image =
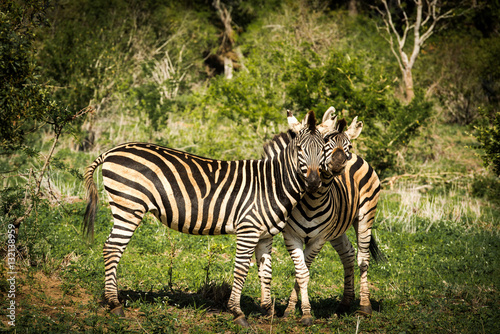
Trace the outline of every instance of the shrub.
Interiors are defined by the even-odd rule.
[[[48,114],[54,112],[55,107],[52,102],[48,99],[46,89],[39,83],[38,70],[32,53],[36,27],[45,23],[44,16],[44,1],[35,1],[29,5],[14,1],[6,0],[0,6],[0,119],[0,149],[5,150],[24,144],[27,135],[40,127]]]
[[[500,176],[500,112],[496,112],[492,119],[486,115],[480,125],[476,126],[476,136],[479,141],[484,152],[482,155],[485,167],[491,165],[493,170],[497,176]]]
[[[287,93],[287,105],[301,109],[305,109],[313,106],[318,109],[317,115],[321,116],[324,111],[332,104],[342,116],[348,117],[348,121],[357,115],[365,123],[364,134],[360,141],[362,145],[360,148],[364,156],[380,173],[394,167],[397,152],[408,143],[410,139],[416,135],[419,128],[431,114],[432,104],[424,99],[422,92],[417,91],[416,96],[408,106],[402,103],[394,94],[389,80],[384,76],[382,68],[374,66],[368,71],[362,68],[362,63],[359,59],[333,51],[325,65],[319,65],[307,59],[319,59],[313,54],[307,58],[301,58],[296,60],[288,78]]]
[[[484,198],[499,206],[500,206],[500,179],[497,177],[487,176],[483,176],[479,175],[474,177],[474,179],[472,183],[472,187],[471,191],[473,195],[480,198]]]

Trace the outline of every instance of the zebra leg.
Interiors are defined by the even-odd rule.
[[[316,242],[306,245],[305,254],[302,249],[303,245],[301,240],[296,240],[293,243],[287,242],[287,248],[294,262],[296,274],[295,272],[296,279],[294,288],[292,291],[287,308],[284,315],[287,316],[294,312],[296,304],[298,301],[298,294],[300,289],[301,301],[301,307],[303,315],[300,322],[307,326],[312,325],[313,321],[311,313],[311,307],[308,295],[309,268],[315,257],[319,252],[324,242]]]
[[[354,224],[355,229],[356,231],[358,246],[357,262],[360,269],[360,313],[364,315],[371,315],[372,311],[368,281],[367,277],[370,259],[369,247],[371,238],[371,230],[373,218],[369,219],[368,215],[364,215],[358,224]],[[374,217],[374,210],[372,212]]]
[[[288,304],[283,316],[286,317],[294,313],[296,305],[298,301],[298,296],[300,288],[297,278],[300,272],[303,277],[308,270],[304,260],[304,256],[302,248],[302,244],[301,246],[293,249],[287,246],[287,249],[294,263],[295,269],[295,282],[294,287],[290,295]],[[308,273],[307,274],[307,280],[308,278]]]
[[[335,239],[330,241],[331,244],[337,252],[340,258],[344,268],[344,289],[342,301],[337,309],[336,313],[346,313],[350,308],[351,304],[354,299],[355,295],[354,290],[354,271],[355,255],[355,251],[353,247],[346,234],[343,235]]]
[[[237,246],[235,258],[235,263],[233,284],[231,293],[228,304],[228,308],[233,314],[235,323],[244,327],[250,327],[243,312],[240,306],[241,295],[242,289],[248,273],[250,262],[256,247],[259,240],[259,234],[255,231],[251,231],[245,230],[243,234],[237,231]]]
[[[314,260],[321,250],[323,246],[325,241],[322,239],[316,239],[316,241],[306,244],[305,251],[304,249],[305,262],[307,269],[307,282],[305,288],[301,288],[301,292],[302,308],[303,316],[301,320],[302,323],[307,326],[312,325],[313,319],[311,313],[311,306],[309,301],[308,292],[308,287],[309,277],[310,273],[309,270]]]
[[[117,266],[134,232],[140,223],[144,214],[143,212],[135,211],[119,207],[115,204],[110,206],[114,217],[114,224],[112,230],[105,243],[103,249],[103,253],[105,268],[105,297],[110,307],[112,313],[123,318],[124,314],[122,306],[118,299],[117,276]]]
[[[372,227],[374,222],[379,196],[380,185],[378,177],[374,174],[368,183],[372,182],[369,187],[365,186],[360,192],[360,202],[362,205],[359,209],[359,215],[357,221],[355,221],[353,225],[355,229],[358,243],[358,251],[357,260],[360,271],[360,313],[366,315],[371,315],[372,309],[369,297],[370,297],[368,281],[367,277],[370,260],[370,254],[369,250],[372,237]]]
[[[272,276],[272,268],[271,255],[273,238],[268,238],[259,240],[257,245],[255,254],[258,267],[258,273],[261,284],[261,307],[267,315],[273,315],[274,311],[271,298],[270,287]]]
[[[295,283],[289,298],[288,304],[283,316],[287,317],[295,312],[295,308],[298,301],[298,296],[300,287],[297,278],[299,272],[303,273],[300,275],[305,276],[304,272],[308,271],[305,263],[303,249],[304,245],[303,241],[300,237],[296,236],[294,231],[289,229],[288,225],[283,231],[283,235],[286,247],[287,250],[291,257],[295,267]]]

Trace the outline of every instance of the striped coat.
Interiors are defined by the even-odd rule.
[[[371,229],[379,196],[380,184],[378,177],[369,164],[361,158],[349,152],[352,147],[350,140],[358,137],[362,129],[362,123],[355,119],[344,134],[343,130],[346,124],[343,119],[336,125],[336,117],[329,119],[335,109],[331,108],[325,114],[323,122],[319,127],[328,143],[325,148],[326,163],[322,176],[322,187],[315,193],[307,193],[292,212],[283,232],[286,246],[294,262],[296,273],[296,284],[292,292],[285,315],[293,313],[300,293],[301,295],[303,316],[302,322],[307,325],[312,324],[307,287],[309,279],[309,268],[325,242],[329,241],[338,253],[344,266],[344,296],[339,311],[348,308],[354,298],[354,250],[345,233],[352,224],[356,230],[358,241],[358,263],[361,269],[361,311],[371,314],[367,277],[367,271],[370,257],[369,250],[376,256],[380,254],[371,233]],[[268,156],[276,155],[287,146],[287,141],[275,142],[273,147],[265,152]],[[332,127],[337,129],[331,131]]]
[[[370,258],[370,248],[377,255],[377,247],[371,233],[380,191],[380,181],[372,167],[360,157],[350,153],[351,145],[350,140],[357,138],[361,132],[363,124],[355,118],[350,127],[343,133],[345,123],[339,126],[338,132],[329,133],[325,130],[328,149],[326,170],[322,174],[322,187],[314,194],[307,193],[291,214],[283,233],[286,246],[294,262],[296,270],[296,283],[291,295],[285,315],[293,313],[300,293],[303,313],[302,322],[308,325],[312,323],[307,287],[309,279],[309,268],[325,242],[330,242],[341,258],[344,268],[344,294],[339,311],[348,309],[354,297],[354,250],[345,233],[351,225],[355,228],[358,244],[358,265],[361,271],[360,294],[360,310],[367,314],[371,313],[367,275]],[[323,119],[323,124],[331,122],[328,118],[334,110],[328,110]]]
[[[86,170],[85,182],[88,193],[88,203],[84,221],[84,229],[91,237],[97,208],[97,189],[93,180],[93,174],[98,166],[102,164],[103,184],[108,195],[114,222],[113,228],[104,246],[105,274],[105,296],[114,314],[123,315],[122,307],[118,299],[116,272],[118,263],[127,245],[146,212],[151,212],[164,224],[173,229],[186,233],[203,235],[236,234],[237,238],[233,286],[228,306],[235,316],[235,322],[244,326],[248,325],[240,306],[241,291],[255,250],[258,262],[263,262],[270,251],[273,236],[282,231],[289,214],[307,190],[314,191],[320,186],[319,166],[323,164],[323,151],[324,141],[316,126],[314,115],[311,111],[301,124],[289,115],[290,130],[288,135],[291,143],[275,157],[260,160],[223,161],[200,157],[184,152],[147,143],[129,143],[118,146],[99,156]]]

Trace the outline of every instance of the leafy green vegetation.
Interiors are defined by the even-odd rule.
[[[452,18],[428,40],[414,68],[415,98],[409,103],[402,102],[398,68],[386,40],[378,31],[371,1],[358,1],[357,15],[348,15],[348,1],[221,1],[230,14],[234,43],[231,51],[221,47],[226,31],[224,19],[209,1],[72,1],[56,2],[3,1],[0,7],[1,131],[0,172],[0,241],[5,245],[8,225],[22,218],[17,239],[16,331],[21,333],[62,332],[187,332],[391,333],[414,332],[492,333],[498,331],[499,301],[500,182],[498,176],[499,67],[498,4],[481,0],[459,17]],[[82,239],[81,226],[85,206],[81,175],[85,166],[105,150],[126,141],[149,141],[208,157],[232,160],[260,158],[263,144],[285,128],[285,109],[291,109],[299,119],[311,108],[319,118],[331,104],[349,122],[356,116],[365,123],[362,136],[353,143],[357,152],[373,165],[383,183],[374,233],[389,262],[370,265],[369,276],[374,314],[369,318],[359,317],[356,302],[346,316],[334,315],[343,290],[343,269],[334,250],[326,245],[311,268],[310,294],[315,320],[313,327],[301,327],[299,309],[291,319],[281,318],[294,283],[294,268],[280,235],[274,240],[272,292],[278,316],[263,317],[259,307],[260,288],[255,264],[251,268],[243,293],[242,306],[252,326],[249,330],[236,327],[226,309],[232,278],[235,244],[234,236],[198,237],[170,231],[148,215],[135,234],[118,267],[120,296],[125,304],[126,319],[111,317],[103,303],[104,275],[102,246],[112,226],[112,217],[102,194],[93,244]],[[2,261],[0,288],[3,295],[9,291],[6,262]],[[7,330],[7,299],[0,306],[1,330]],[[230,80],[224,71],[227,58],[233,66]],[[96,181],[102,193],[102,177],[97,172]],[[6,245],[1,250],[2,257],[6,257]],[[352,229],[348,237],[355,242]]]

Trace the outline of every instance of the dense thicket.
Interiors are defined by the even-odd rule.
[[[52,107],[47,99],[46,91],[40,84],[32,47],[36,27],[42,25],[46,21],[42,2],[34,2],[31,8],[25,5],[20,5],[15,1],[7,0],[0,5],[0,119],[0,146],[2,150],[14,148],[24,144],[27,134],[35,131],[39,127],[38,121],[46,118],[51,112]]]

